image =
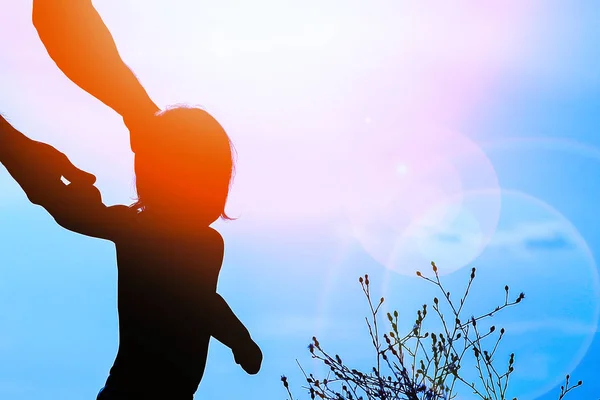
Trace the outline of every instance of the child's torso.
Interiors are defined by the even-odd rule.
[[[207,306],[211,295],[215,295],[218,276],[223,257],[223,243],[219,234],[211,228],[201,228],[192,234],[167,233],[137,217],[135,233],[116,245],[117,251],[118,274],[119,351],[111,373],[113,380],[121,377],[129,381],[152,382],[184,386],[186,391],[195,391],[203,373],[210,335],[211,314]]]

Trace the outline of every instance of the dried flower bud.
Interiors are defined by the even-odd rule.
[[[420,271],[417,271],[416,274],[417,276],[422,277],[422,275]]]

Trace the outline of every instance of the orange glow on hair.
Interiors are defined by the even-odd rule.
[[[138,201],[132,206],[141,210],[150,209],[160,211],[164,208],[185,210],[194,214],[210,224],[220,217],[224,219],[231,220],[224,210],[235,169],[233,157],[234,147],[222,126],[208,113],[202,109],[184,106],[176,106],[156,114],[151,122],[143,132],[132,132],[132,140],[136,154],[135,166]]]

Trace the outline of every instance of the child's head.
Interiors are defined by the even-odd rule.
[[[234,171],[233,146],[222,126],[209,114],[201,109],[181,106],[157,113],[152,123],[145,132],[138,132],[135,150],[135,168],[138,202],[132,207],[157,213],[176,214],[204,223],[210,224],[219,218],[229,219],[224,210]]]

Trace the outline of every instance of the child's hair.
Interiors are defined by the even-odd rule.
[[[135,164],[137,201],[131,206],[140,212],[165,206],[184,207],[210,224],[220,217],[226,220],[232,220],[225,212],[225,206],[232,180],[235,172],[234,157],[234,146],[222,126],[207,112],[199,108],[178,105],[156,114],[152,123],[146,131],[138,133]]]

